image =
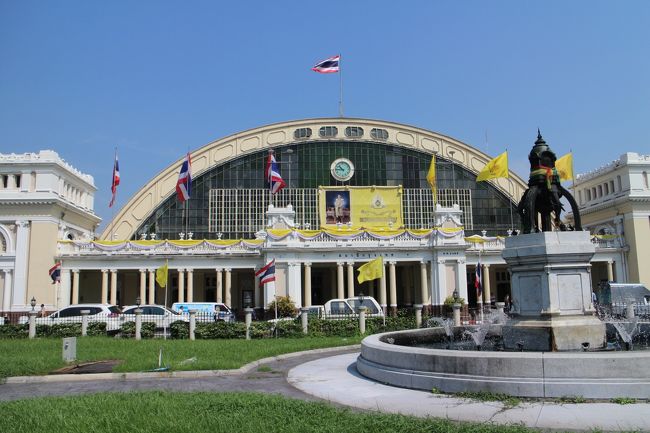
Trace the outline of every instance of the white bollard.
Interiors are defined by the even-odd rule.
[[[139,308],[138,308],[134,311],[135,315],[135,340],[141,340],[142,316],[141,317],[143,310]]]
[[[626,306],[626,315],[625,315],[627,319],[632,319],[635,317],[634,304],[630,302]]]
[[[453,311],[453,316],[454,326],[458,327],[459,326],[461,325],[461,320],[460,311],[462,306],[460,303],[456,303],[452,305]]]
[[[304,334],[308,334],[308,316],[310,309],[306,307],[302,307],[304,308],[301,308],[301,319],[302,329]]]
[[[36,316],[38,313],[34,311],[30,311],[29,314],[29,338],[31,339],[35,338],[36,334],[36,327],[35,320]]]
[[[195,340],[196,318],[197,310],[190,310],[189,313],[190,317],[189,320],[189,339],[191,340]]]
[[[250,334],[250,328],[252,321],[252,317],[253,309],[249,307],[248,307],[244,309],[245,315],[246,336],[246,339],[249,340],[251,339]]]
[[[81,336],[87,336],[88,320],[88,316],[90,312],[90,310],[81,310],[80,313],[82,317]]]
[[[366,331],[366,315],[367,307],[360,307],[359,310],[359,325],[360,335],[364,335]]]
[[[422,324],[422,312],[423,304],[415,304],[414,306],[415,312],[416,328],[421,328]]]
[[[505,313],[504,311],[505,307],[505,303],[503,302],[496,302],[495,304],[497,312],[497,323],[502,324],[504,321],[505,317]]]

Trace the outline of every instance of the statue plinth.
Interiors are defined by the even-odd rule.
[[[506,245],[502,254],[510,269],[514,319],[502,327],[505,348],[541,351],[560,351],[602,347],[605,342],[605,325],[595,315],[595,310],[591,300],[591,287],[590,260],[596,251],[588,232],[540,232],[506,238]]]

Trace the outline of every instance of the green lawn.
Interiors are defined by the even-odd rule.
[[[248,393],[181,393],[147,392],[122,394],[111,393],[70,397],[28,399],[0,404],[0,431],[16,433],[36,432],[97,433],[113,432],[118,433],[160,432],[189,433],[206,432],[215,433],[286,432],[379,433],[383,432],[498,433],[533,432],[537,430],[516,426],[506,427],[487,424],[454,423],[443,419],[421,419],[407,416],[383,414],[374,412],[357,412],[332,407],[326,404],[292,400],[277,396]]]
[[[338,337],[248,340],[145,340],[119,339],[104,337],[86,337],[77,339],[77,362],[104,360],[122,360],[121,364],[115,368],[115,372],[136,372],[150,370],[157,367],[159,350],[163,348],[163,363],[173,370],[236,369],[252,361],[281,354],[319,348],[349,345],[360,343],[361,337],[344,338]],[[0,377],[46,374],[51,371],[66,365],[62,360],[62,339],[44,338],[31,340],[0,340]],[[182,363],[193,358],[197,361]]]

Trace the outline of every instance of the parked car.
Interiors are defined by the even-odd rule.
[[[366,314],[369,317],[384,317],[384,311],[374,297],[366,296],[357,296],[359,297],[346,298],[347,303],[351,306],[354,311],[358,313],[359,308],[364,307],[367,309]]]
[[[135,312],[139,307],[142,311],[141,319],[143,323],[148,322],[156,323],[156,328],[168,328],[174,322],[179,320],[188,322],[190,318],[186,315],[180,314],[162,305],[151,305],[129,306],[123,307],[123,312],[120,318],[122,322],[135,321],[136,316]]]
[[[105,304],[75,304],[61,309],[45,317],[36,317],[34,322],[38,325],[51,325],[65,323],[81,323],[82,319],[81,310],[89,310],[88,318],[89,322],[105,322],[107,331],[109,332],[118,331],[122,323],[120,319],[121,311],[119,307],[115,305]]]
[[[229,307],[222,303],[210,302],[177,302],[172,305],[172,310],[181,314],[189,316],[189,310],[197,310],[197,321],[201,321],[205,322],[210,321],[214,321],[215,319],[214,315],[216,310],[215,307],[219,307],[219,314],[217,320],[219,321],[232,322],[236,321],[235,316]]]

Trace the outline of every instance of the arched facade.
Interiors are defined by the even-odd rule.
[[[426,130],[390,122],[363,119],[323,118],[280,123],[253,129],[223,138],[192,152],[193,192],[187,213],[175,198],[175,187],[182,160],[177,161],[148,182],[122,209],[101,235],[102,239],[123,239],[135,239],[146,233],[156,233],[158,238],[177,239],[180,232],[194,232],[194,238],[248,238],[263,224],[264,202],[251,212],[261,215],[256,227],[250,227],[248,231],[219,229],[218,198],[209,196],[211,190],[265,190],[263,171],[268,150],[275,150],[285,180],[290,186],[284,192],[287,201],[292,202],[291,190],[312,189],[324,185],[401,185],[406,188],[427,190],[426,175],[432,154],[437,154],[438,187],[451,201],[455,191],[470,190],[472,212],[463,218],[469,233],[484,230],[503,233],[511,227],[512,208],[526,189],[526,183],[512,172],[510,178],[477,184],[474,177],[491,158],[480,151],[452,138]],[[330,174],[330,165],[337,157],[345,157],[353,162],[356,168],[354,176],[346,182],[337,181]],[[307,223],[314,228],[313,220],[301,216],[302,208],[296,207],[297,221]]]

